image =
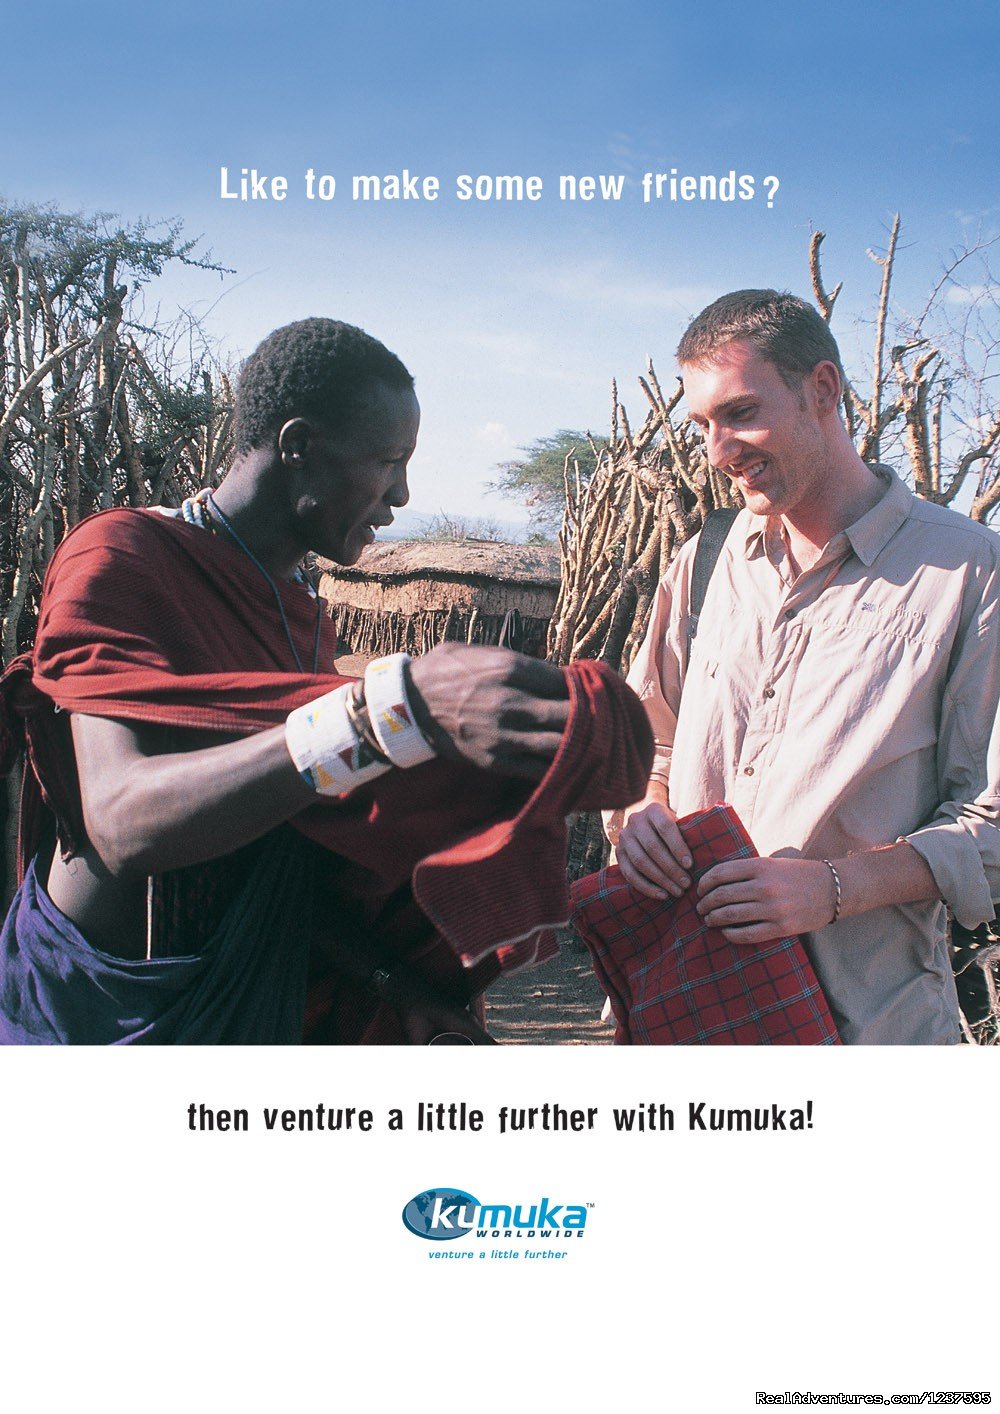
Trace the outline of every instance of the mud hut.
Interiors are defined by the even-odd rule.
[[[444,641],[496,644],[500,642],[537,656],[544,655],[547,630],[558,595],[560,570],[557,547],[512,545],[470,539],[456,542],[409,541],[379,542],[367,548],[356,565],[347,567],[319,559],[319,592],[327,601],[345,653],[367,656],[403,651],[419,654]]]

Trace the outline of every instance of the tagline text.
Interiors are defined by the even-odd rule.
[[[489,1112],[465,1100],[426,1100],[409,1107],[390,1107],[377,1113],[373,1108],[316,1103],[307,1107],[263,1107],[258,1111],[243,1107],[222,1107],[195,1100],[187,1106],[187,1128],[189,1132],[219,1134],[247,1132],[254,1128],[278,1134],[313,1132],[370,1133],[374,1131],[420,1133],[486,1133],[509,1135],[537,1132],[566,1134],[605,1131],[633,1134],[669,1134],[681,1127],[692,1133],[730,1132],[802,1132],[814,1128],[813,1100],[746,1107],[719,1105],[703,1098],[678,1105],[652,1099],[636,1105],[571,1107],[549,1100],[533,1106],[502,1105]]]
[[[398,172],[336,174],[309,167],[294,177],[253,167],[219,166],[217,196],[222,201],[261,206],[297,200],[321,204],[384,204],[433,205],[443,198],[462,204],[500,204],[529,205],[549,199],[568,204],[637,202],[645,206],[681,206],[694,203],[742,204],[757,203],[772,209],[781,183],[776,175],[739,172],[735,169],[695,173],[665,163],[662,170],[648,170],[640,175],[621,173],[562,173],[553,178],[521,173],[459,173],[443,178],[402,167]]]

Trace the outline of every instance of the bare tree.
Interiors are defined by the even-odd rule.
[[[1000,401],[996,387],[1000,367],[1000,285],[993,279],[989,259],[994,240],[978,241],[953,252],[922,309],[914,316],[893,312],[889,297],[901,227],[899,215],[893,220],[885,253],[867,252],[882,272],[875,322],[869,396],[864,399],[851,383],[844,389],[845,416],[861,456],[869,462],[898,451],[918,496],[949,506],[972,494],[967,511],[974,520],[986,523],[1000,504]],[[841,285],[826,293],[819,259],[824,233],[815,232],[810,245],[809,266],[814,298],[826,318],[830,320]]]
[[[442,510],[427,520],[414,538],[421,540],[443,542],[481,541],[501,543],[505,540],[504,530],[493,517],[466,518]]]
[[[194,242],[182,240],[176,223],[157,230],[141,223],[126,228],[111,217],[64,214],[51,207],[0,206],[0,636],[4,667],[32,641],[42,576],[55,547],[74,524],[93,511],[119,505],[176,504],[191,489],[215,482],[230,451],[232,402],[228,379],[215,368],[205,343],[189,320],[158,328],[143,326],[134,315],[137,292],[174,260],[217,271],[221,268],[195,252]],[[9,778],[8,803],[13,806],[17,793],[17,772]],[[8,838],[17,812],[8,808]],[[178,358],[184,338],[188,357]]]

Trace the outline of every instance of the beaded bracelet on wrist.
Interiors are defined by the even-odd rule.
[[[348,708],[354,684],[346,684],[295,710],[286,717],[285,738],[289,754],[301,777],[311,789],[322,795],[342,795],[391,770],[391,762],[381,753],[376,753],[355,727]]]
[[[346,700],[346,708],[348,716],[360,741],[367,752],[370,760],[384,762],[390,765],[389,758],[380,746],[372,728],[369,712],[365,696],[365,685],[363,679],[358,679],[352,686]]]
[[[392,763],[404,769],[429,761],[437,752],[424,736],[416,720],[408,695],[406,669],[411,657],[407,654],[400,653],[374,660],[367,665],[364,678],[365,696],[372,729],[381,749]]]

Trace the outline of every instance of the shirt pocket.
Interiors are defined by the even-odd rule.
[[[938,732],[943,681],[942,655],[938,644],[914,631],[914,625],[906,620],[870,620],[866,614],[863,621],[821,621],[808,625],[791,671],[786,729],[801,734],[801,743],[815,742],[814,761],[847,753],[859,778],[907,755],[934,747]]]

